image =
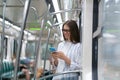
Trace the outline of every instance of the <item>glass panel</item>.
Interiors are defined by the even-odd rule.
[[[35,41],[30,41],[32,42],[28,41],[28,43],[26,45],[26,56],[30,58],[34,59],[35,55],[35,51],[36,43]]]
[[[103,14],[102,19],[102,28],[103,26],[102,35],[102,40],[103,38],[102,47],[102,52],[98,54],[101,54],[101,56],[99,56],[100,60],[99,65],[100,63],[99,68],[100,71],[101,69],[100,73],[99,71],[97,72],[101,74],[101,76],[99,75],[101,79],[98,80],[120,80],[120,0],[104,0],[102,5],[103,7],[102,16]]]

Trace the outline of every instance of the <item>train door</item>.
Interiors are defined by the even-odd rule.
[[[119,29],[120,23],[119,25],[120,17],[119,19],[120,11],[120,0],[93,0],[89,1],[85,0],[84,2],[83,0],[83,17],[82,21],[83,39],[82,38],[83,46],[83,80],[119,80],[120,78],[120,64],[119,55],[120,50],[119,49],[120,45],[119,34]],[[91,27],[91,23],[92,25],[94,27]],[[92,15],[93,19],[91,17]],[[91,30],[92,28],[92,32]],[[86,50],[87,48],[87,52]],[[89,54],[89,58],[88,56]],[[94,22],[91,22],[92,21]],[[90,35],[91,34],[93,35]],[[90,41],[87,41],[88,40]]]

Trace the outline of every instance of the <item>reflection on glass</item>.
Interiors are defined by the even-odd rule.
[[[102,80],[120,80],[120,0],[104,0],[103,5],[104,6],[103,9],[104,7],[102,14],[103,14],[102,18],[103,17],[102,23],[103,29],[103,39],[102,50],[101,57],[101,61],[100,65],[101,63],[102,65],[100,70],[102,70],[101,73]]]

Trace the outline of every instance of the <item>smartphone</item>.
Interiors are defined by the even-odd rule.
[[[48,49],[52,52],[55,52],[56,50],[56,48],[52,47],[51,47]]]

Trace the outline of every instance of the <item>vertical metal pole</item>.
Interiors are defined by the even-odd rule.
[[[2,72],[2,68],[3,56],[5,46],[4,43],[5,31],[4,27],[5,29],[5,16],[6,4],[6,0],[3,0],[3,18],[2,27],[1,40],[1,49],[0,56],[1,54],[0,59],[0,80],[2,80],[2,76],[1,78]]]
[[[46,59],[48,48],[49,39],[50,37],[51,29],[49,28],[47,40],[46,44],[46,48],[44,58],[44,63],[43,72],[45,70],[46,64]]]
[[[21,28],[20,36],[19,41],[19,43],[17,51],[16,64],[15,71],[14,80],[17,80],[17,73],[20,59],[21,52],[22,42],[24,35],[24,31],[26,24],[28,14],[31,0],[26,0],[24,8],[23,21]]]
[[[41,43],[42,33],[43,29],[44,25],[43,27],[44,23],[44,20],[42,20],[40,33],[39,34],[39,39],[37,43],[37,46],[35,52],[36,56],[35,61],[34,74],[34,80],[36,80],[36,75],[37,69],[38,57],[39,53],[38,55]]]

